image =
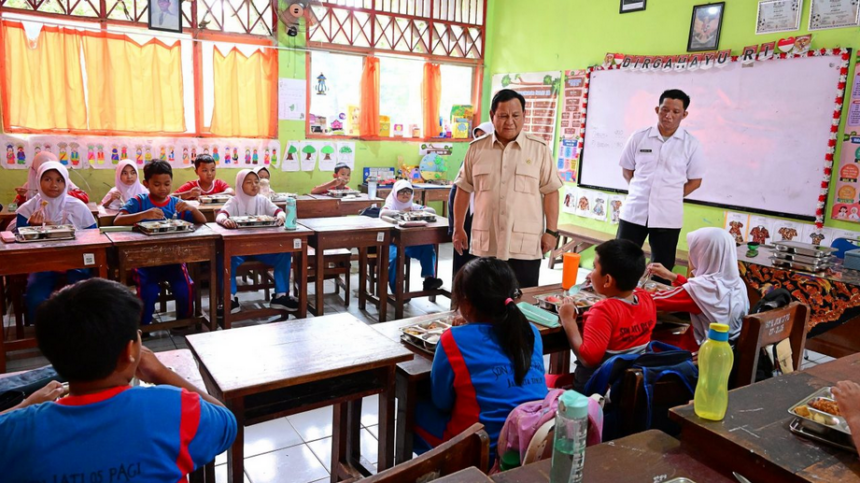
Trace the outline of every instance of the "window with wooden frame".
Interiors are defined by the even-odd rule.
[[[4,53],[0,64],[7,82],[3,85],[3,122],[5,133],[64,133],[98,135],[166,135],[176,137],[244,137],[277,138],[277,52],[274,48],[277,23],[275,12],[268,0],[203,0],[182,3],[183,34],[154,32],[146,29],[148,17],[147,2],[143,0],[107,0],[100,2],[89,0],[0,0],[0,16],[4,30],[11,26],[19,27],[15,39],[3,35]],[[26,67],[35,73],[44,67],[27,58],[26,52],[48,39],[40,31],[54,33],[53,45],[65,45],[64,62],[71,62],[74,56],[69,49],[80,49],[77,65],[81,80],[72,84],[71,100],[63,104],[75,107],[73,115],[63,111],[59,122],[53,112],[45,123],[46,105],[57,107],[57,103],[44,101],[56,98],[58,88],[67,84],[69,74],[63,69],[34,87],[24,89],[25,97],[10,95],[9,69]],[[11,61],[7,47],[13,39],[22,54]],[[158,108],[144,116],[140,116],[141,103]],[[170,122],[141,123],[142,118],[159,120],[168,117]],[[27,105],[31,99],[41,99],[40,106]],[[106,105],[112,113],[108,118],[103,117]],[[131,61],[132,68],[123,68],[122,62]],[[256,83],[253,89],[246,89],[248,81]],[[56,44],[60,32],[64,43]],[[34,109],[40,109],[40,116],[33,115]],[[99,60],[87,62],[87,57]],[[99,69],[107,65],[113,69]]]
[[[307,29],[308,47],[314,50],[308,56],[308,101],[307,136],[358,136],[364,139],[384,139],[402,134],[404,138],[413,138],[413,126],[421,132],[417,139],[436,139],[450,122],[452,106],[469,105],[474,107],[473,125],[480,120],[481,74],[484,52],[486,0],[330,0],[311,5],[312,19]],[[352,128],[356,104],[350,104],[344,109],[330,100],[332,96],[347,97],[333,92],[342,83],[337,79],[343,76],[358,84],[363,74],[354,61],[350,66],[338,65],[330,69],[331,75],[325,72],[325,55],[347,54],[379,57],[379,79],[378,106],[383,132],[376,134],[360,134]],[[441,85],[441,92],[435,92],[436,99],[428,103],[428,80]],[[320,86],[317,78],[323,74],[327,91]],[[433,64],[429,72],[424,67],[429,63]],[[439,113],[428,113],[428,106]],[[430,121],[438,115],[439,122]]]

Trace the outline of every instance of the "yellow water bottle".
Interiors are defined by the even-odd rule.
[[[701,346],[698,359],[699,371],[699,376],[694,398],[694,411],[700,418],[709,420],[720,421],[724,419],[728,403],[728,381],[733,363],[733,352],[728,342],[729,334],[729,326],[725,324],[711,323],[708,335],[708,340]]]

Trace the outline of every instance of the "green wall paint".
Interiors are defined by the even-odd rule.
[[[607,52],[643,55],[672,55],[685,53],[693,5],[708,3],[703,0],[650,0],[645,11],[619,14],[619,0],[532,0],[528,2],[513,0],[489,0],[488,18],[492,18],[487,35],[487,50],[484,86],[484,106],[489,107],[492,74],[501,73],[575,69],[601,63]],[[753,0],[727,0],[719,48],[732,50],[737,55],[743,47],[807,33],[808,17],[810,0],[803,1],[803,12],[800,31],[768,35],[755,35],[757,2]],[[722,226],[725,210],[686,203],[681,246],[686,247],[685,233],[706,226]],[[850,47],[860,49],[860,28],[813,31],[812,47],[817,48]],[[617,228],[610,224],[562,213],[560,221],[613,233]],[[826,216],[826,226],[860,231],[860,224],[832,221]],[[828,207],[833,198],[832,189]]]

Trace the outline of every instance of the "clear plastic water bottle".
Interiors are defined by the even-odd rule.
[[[371,175],[367,177],[368,193],[369,198],[375,198],[377,194],[378,181],[376,176]]]
[[[559,399],[555,427],[550,479],[550,483],[580,483],[583,479],[583,470],[587,438],[588,418],[588,398],[574,391],[565,391]]]
[[[296,230],[297,226],[296,203],[295,198],[291,197],[287,197],[285,204],[285,211],[286,215],[285,224],[285,230]]]
[[[717,421],[723,420],[727,409],[728,401],[728,381],[733,363],[733,352],[728,342],[729,336],[729,326],[725,324],[711,323],[709,329],[707,341],[701,346],[698,359],[699,375],[694,397],[694,411],[702,419]]]

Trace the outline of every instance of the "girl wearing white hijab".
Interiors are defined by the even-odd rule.
[[[414,190],[409,180],[397,180],[387,198],[379,216],[396,216],[398,212],[419,211],[425,211],[435,214],[435,209],[413,203]],[[421,274],[424,279],[423,288],[426,291],[439,289],[443,284],[442,280],[435,277],[436,253],[434,245],[423,245],[417,246],[405,247],[405,255],[412,259],[418,259],[422,268]],[[389,287],[393,293],[395,289],[396,275],[398,269],[403,269],[396,266],[397,249],[395,245],[391,245],[389,253]]]
[[[134,163],[129,160],[123,160],[118,163],[115,173],[115,187],[111,188],[99,205],[115,210],[120,210],[127,201],[141,194],[149,194],[148,190],[139,182],[139,173]]]
[[[658,311],[690,312],[696,343],[700,345],[706,340],[710,323],[721,323],[730,325],[729,337],[730,341],[736,340],[740,334],[743,318],[748,314],[750,306],[746,287],[739,273],[735,241],[729,233],[719,228],[710,227],[696,230],[687,235],[690,262],[694,277],[689,279],[671,272],[659,264],[650,264],[649,269],[657,276],[672,281],[676,289],[656,294],[654,298]]]
[[[38,194],[17,209],[17,227],[69,224],[73,225],[77,230],[96,229],[96,221],[88,207],[82,201],[67,194],[70,185],[66,168],[57,162],[45,162],[39,169],[37,178]],[[55,290],[61,272],[39,272],[29,274],[25,298],[29,316],[29,323],[33,322],[36,308]],[[87,269],[65,271],[69,285],[88,278],[91,272]]]
[[[217,215],[216,222],[229,229],[238,229],[238,225],[230,217],[264,215],[275,217],[278,226],[283,225],[287,214],[275,205],[270,199],[259,194],[260,177],[250,169],[243,169],[238,172],[236,178],[236,193],[224,206]],[[298,301],[288,296],[291,264],[291,254],[285,253],[275,253],[266,255],[246,256],[234,256],[231,260],[231,313],[236,313],[241,310],[237,295],[236,275],[238,267],[246,260],[256,260],[274,268],[275,297],[270,302],[270,308],[292,312],[298,310]],[[219,274],[224,271],[219,269]]]
[[[42,151],[36,154],[28,171],[28,182],[16,189],[17,195],[15,201],[19,206],[36,196],[38,192],[38,173],[42,165],[47,162],[59,162],[57,156],[50,152],[46,151]],[[86,192],[82,191],[70,180],[68,180],[68,195],[72,196],[86,203],[90,202]]]
[[[492,122],[488,121],[480,124],[474,128],[472,133],[474,138],[476,139],[485,135],[494,133],[494,126]]]

